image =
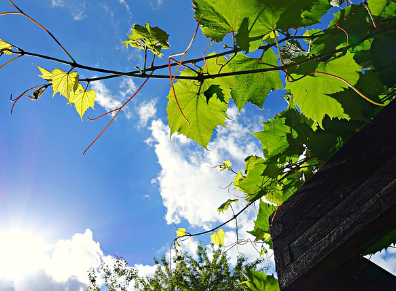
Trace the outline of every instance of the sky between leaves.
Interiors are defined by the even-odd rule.
[[[6,274],[0,281],[0,290],[8,283],[7,279],[15,280],[16,290],[45,290],[78,290],[85,287],[88,267],[110,260],[115,255],[123,256],[131,266],[137,266],[143,276],[154,271],[152,257],[167,253],[177,227],[185,227],[190,231],[206,229],[232,216],[230,210],[218,215],[217,208],[235,192],[226,188],[234,178],[227,172],[211,168],[229,159],[236,171],[244,168],[243,159],[250,154],[260,155],[260,145],[250,133],[261,129],[261,120],[270,118],[287,105],[278,95],[270,95],[262,112],[250,105],[239,114],[236,106],[232,106],[226,114],[231,118],[226,123],[227,128],[220,128],[206,151],[184,137],[174,135],[171,141],[166,119],[166,97],[169,89],[167,81],[151,80],[93,148],[82,158],[82,152],[110,119],[91,122],[85,119],[83,124],[73,108],[66,106],[66,99],[46,93],[37,103],[21,99],[11,117],[9,113],[11,106],[7,96],[18,94],[40,82],[38,69],[31,63],[53,70],[56,66],[39,59],[22,59],[0,70],[0,112],[0,246],[10,241],[10,231],[14,249],[0,249],[0,274]],[[196,26],[190,1],[170,0],[145,0],[141,1],[115,0],[84,1],[70,0],[36,0],[27,2],[15,1],[23,10],[51,30],[78,61],[85,64],[119,70],[133,70],[135,65],[142,66],[143,52],[126,48],[120,42],[126,39],[134,22],[143,25],[148,21],[153,26],[159,26],[169,34],[171,47],[165,54],[182,52],[188,44]],[[36,26],[19,16],[2,16],[0,22],[3,28],[1,38],[29,50],[65,59],[66,57],[56,44]],[[88,112],[94,117],[119,106],[134,93],[142,81],[133,79],[121,78],[115,80],[91,83],[97,95],[95,110]],[[240,235],[249,238],[245,231],[253,229],[251,217],[255,215],[253,209],[239,218]],[[209,43],[199,34],[189,53],[191,57],[201,56]],[[232,224],[226,229],[225,245],[230,244],[237,239]],[[389,256],[379,256],[374,260],[381,261],[395,273],[396,264],[390,261]],[[245,246],[238,249],[253,259],[258,255],[252,247]],[[196,239],[192,239],[181,245],[186,251],[194,252]],[[1,0],[0,12],[13,10],[8,1]],[[23,261],[26,267],[22,276],[18,270]],[[94,73],[82,72],[80,77],[93,77]],[[235,259],[237,252],[235,247],[228,253]],[[205,244],[210,240],[208,236],[200,238]],[[17,251],[22,255],[9,256]],[[267,263],[273,268],[272,258]],[[156,64],[165,63],[165,58]]]

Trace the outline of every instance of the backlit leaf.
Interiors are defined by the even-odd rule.
[[[77,90],[73,92],[73,90],[70,94],[70,97],[69,102],[74,104],[75,107],[82,120],[83,115],[89,107],[94,108],[95,98],[96,100],[96,94],[94,90],[89,90],[87,91],[83,89],[84,90]]]
[[[349,88],[347,84],[341,80],[331,76],[320,74],[316,74],[306,76],[298,81],[287,83],[286,88],[290,89],[293,95],[295,104],[299,107],[304,115],[316,121],[321,125],[323,118],[327,115],[331,118],[344,118],[348,119],[350,117],[344,111],[340,103],[329,95],[345,90]],[[299,74],[292,74],[293,77],[298,78],[313,72],[321,72],[340,77],[352,85],[356,84],[359,78],[360,66],[356,64],[351,53],[347,54],[324,63],[318,63],[316,68],[312,69],[313,62],[308,65],[312,67],[304,71],[304,66],[300,66]]]
[[[247,102],[249,102],[261,108],[262,108],[269,91],[284,88],[278,71],[271,71],[269,72],[251,74],[246,74],[221,78],[221,80],[215,79],[214,82],[218,82],[223,88],[227,87],[231,89],[231,95],[240,111],[244,107]],[[272,50],[268,50],[261,59],[247,57],[243,54],[237,54],[228,64],[223,72],[232,72],[249,70],[266,69],[277,65],[277,56]]]
[[[37,75],[40,77],[49,82],[52,82],[52,72],[49,71],[39,66],[37,66],[40,71],[43,74],[41,75]]]
[[[285,124],[285,118],[279,118],[271,120],[264,123],[264,130],[260,132],[253,133],[253,135],[257,137],[262,143],[263,145],[262,147],[265,152],[265,157],[269,158],[283,152],[284,150],[288,148],[289,144],[287,138],[287,134],[291,132],[291,128]],[[295,131],[294,132],[296,138],[297,135]]]
[[[181,114],[177,105],[172,88],[167,96],[168,100],[167,111],[168,123],[171,130],[171,135],[176,132],[180,133],[194,140],[203,147],[206,148],[209,142],[214,130],[218,125],[225,126],[226,112],[228,105],[228,99],[224,102],[217,98],[210,98],[208,102],[204,93],[212,84],[211,80],[204,81],[201,85],[198,81],[185,80],[179,80],[175,83],[174,83],[176,94],[181,109],[189,122],[186,121]],[[192,72],[188,70],[183,70],[182,75],[192,74]]]
[[[78,82],[78,73],[76,72],[67,73],[59,69],[55,69],[52,73],[53,97],[58,92],[65,97],[69,101],[70,96],[69,98],[70,93],[76,91],[78,87],[79,83]]]
[[[176,235],[179,237],[185,236],[186,232],[186,229],[184,228],[178,228],[176,231]]]
[[[5,54],[10,55],[11,55],[12,45],[8,43],[1,39],[0,40],[0,51]]]
[[[220,171],[227,170],[229,170],[232,165],[230,161],[228,159],[227,161],[223,161],[223,163],[224,164],[220,165]]]
[[[225,234],[223,230],[222,229],[218,229],[220,230],[211,235],[211,241],[216,245],[220,245],[224,246],[224,242]]]
[[[229,199],[221,205],[218,209],[219,214],[220,213],[223,212],[229,208],[230,204],[238,201],[238,199]]]
[[[146,23],[145,27],[138,24],[134,24],[132,28],[132,34],[126,34],[130,39],[122,42],[126,44],[127,49],[128,45],[141,49],[139,50],[146,49],[151,50],[152,52],[160,57],[162,57],[161,49],[169,49],[169,45],[168,40],[169,35],[164,31],[158,27],[151,27],[149,23]]]

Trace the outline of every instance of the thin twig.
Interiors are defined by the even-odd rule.
[[[53,40],[57,43],[68,56],[72,61],[73,63],[77,63],[76,62],[72,56],[69,53],[57,39],[53,34],[42,25],[35,20],[31,17],[25,13],[15,4],[10,0],[7,1],[12,4],[19,12],[20,13],[19,14],[24,16],[30,20],[35,24],[41,28],[50,35]],[[14,14],[18,14],[18,13],[14,13]]]

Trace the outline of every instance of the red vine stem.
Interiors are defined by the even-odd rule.
[[[10,98],[13,103],[11,110],[11,115],[12,115],[14,107],[18,100],[25,94],[31,90],[35,89],[36,88],[44,86],[43,84],[39,85],[33,87],[26,90],[16,98],[14,99],[12,99],[12,93],[10,97]]]
[[[152,72],[146,79],[142,84],[136,91],[123,105],[116,109],[110,111],[96,118],[95,118],[91,120],[95,120],[104,116],[112,112],[117,111],[116,113],[107,125],[95,139],[85,150],[83,153],[84,156],[85,154],[88,150],[101,136],[107,129],[110,126],[117,116],[121,111],[138,93],[150,78],[150,76],[154,73]]]
[[[15,57],[12,59],[8,61],[2,65],[0,66],[0,70],[1,69],[10,63],[14,61],[23,56],[24,55],[20,55],[16,57]]]
[[[343,31],[346,35],[347,43],[347,47],[349,44],[349,36],[346,30],[339,26],[337,22],[336,26],[337,28]]]
[[[24,16],[30,20],[35,24],[38,26],[51,36],[51,37],[62,49],[74,63],[76,62],[73,58],[69,53],[62,45],[53,34],[42,25],[28,15],[23,12],[16,4],[14,4],[12,0],[8,0],[8,2],[14,6],[19,12],[11,12],[1,13],[0,16],[4,15],[15,14],[23,15]]]
[[[192,45],[195,39],[199,26],[200,20],[201,22],[202,14],[198,21],[194,34],[188,46],[183,53],[174,54],[169,56],[168,59],[168,66],[170,81],[174,95],[175,100],[179,110],[181,114],[188,124],[190,125],[189,121],[184,114],[181,108],[177,98],[174,86],[174,81],[186,54]],[[172,78],[171,67],[171,59],[177,63],[178,63],[174,76]],[[176,60],[172,57],[179,56],[182,55],[180,62],[175,61]]]

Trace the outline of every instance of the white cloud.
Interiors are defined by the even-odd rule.
[[[155,118],[156,112],[156,107],[157,100],[151,100],[144,102],[146,101],[141,102],[137,109],[140,120],[139,119],[138,127],[144,127],[147,125],[148,121],[154,118]]]
[[[140,277],[153,277],[155,273],[155,269],[156,270],[158,265],[149,265],[135,264],[134,267],[137,270]]]
[[[124,6],[128,12],[130,11],[130,7],[129,6],[126,2],[125,0],[119,0],[119,3],[123,5],[124,5]]]
[[[109,111],[117,108],[121,106],[122,104],[120,100],[117,100],[117,98],[113,96],[108,88],[100,81],[96,81],[91,83],[91,87],[96,93],[96,102],[101,106],[107,111]]]
[[[242,169],[244,165],[244,158],[250,154],[260,155],[261,151],[258,144],[249,132],[253,125],[248,123],[244,119],[244,113],[238,115],[236,107],[232,107],[227,114],[231,119],[226,122],[227,128],[220,128],[213,142],[208,145],[209,152],[197,147],[188,139],[180,135],[174,135],[171,142],[169,138],[170,133],[169,128],[160,120],[153,121],[150,129],[153,135],[146,143],[153,145],[162,169],[157,179],[162,197],[167,211],[165,218],[168,224],[173,223],[180,223],[182,219],[186,219],[192,226],[204,226],[208,227],[213,223],[225,220],[225,217],[217,215],[217,209],[221,204],[232,196],[227,190],[219,189],[230,184],[234,178],[233,174],[225,171],[221,172],[211,167],[221,164],[223,160],[230,159],[234,169]]]
[[[128,78],[124,78],[120,84],[120,88],[119,95],[113,95],[103,82],[99,81],[92,82],[91,87],[96,93],[96,102],[107,111],[113,110],[122,106],[123,102],[127,99],[132,96],[132,95],[136,90],[136,86],[132,79]],[[130,111],[126,105],[123,110],[127,118],[133,117]]]
[[[57,7],[61,8],[63,7],[65,3],[64,4],[64,0],[51,0],[51,3],[53,7]]]
[[[89,283],[87,272],[91,267],[98,268],[103,261],[111,259],[111,256],[105,256],[102,251],[99,243],[94,241],[92,231],[88,229],[83,233],[76,233],[71,239],[59,240],[55,245],[51,247],[51,252],[43,248],[38,238],[32,237],[28,234],[24,233],[15,234],[12,232],[7,232],[2,234],[0,239],[2,247],[8,251],[0,253],[0,276],[4,278],[0,280],[1,290],[6,290],[7,284],[13,281],[16,291],[22,291],[26,290],[33,291],[52,291],[63,290],[76,291],[85,290]],[[11,239],[13,240],[13,245],[7,242]]]
[[[88,16],[85,14],[86,10],[86,2],[83,2],[75,0],[70,0],[66,1],[62,0],[51,0],[51,7],[63,8],[67,8],[70,12],[73,19],[77,21],[85,18]]]
[[[158,10],[163,3],[163,0],[149,0],[149,3],[152,8],[152,9],[157,10]]]
[[[50,258],[45,268],[47,273],[53,277],[57,281],[67,281],[72,276],[81,282],[88,283],[87,271],[90,267],[99,266],[104,255],[100,248],[100,244],[94,241],[92,232],[88,228],[83,234],[77,233],[69,240],[61,240],[56,243],[55,249]]]
[[[130,98],[133,94],[134,93],[136,92],[137,88],[136,84],[133,82],[132,78],[128,78],[124,77],[120,85],[120,89],[121,89],[120,93],[124,100],[125,99]]]
[[[394,275],[396,275],[396,249],[391,247],[386,250],[384,250],[380,252],[378,252],[372,256],[366,256],[366,258],[370,258],[370,259],[371,261]]]

